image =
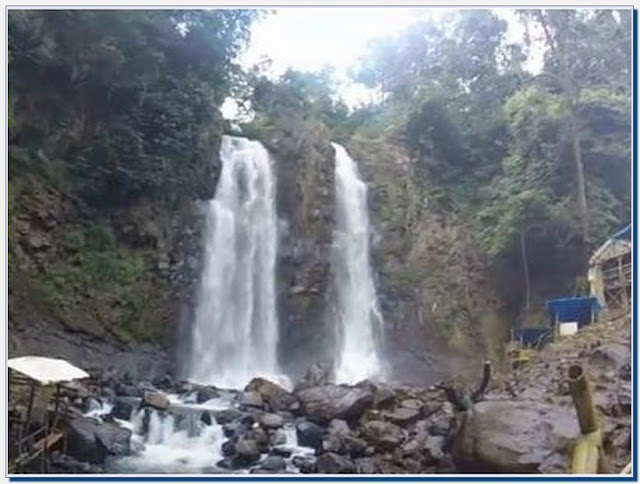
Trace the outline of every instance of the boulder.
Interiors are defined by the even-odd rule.
[[[532,401],[486,401],[475,404],[465,415],[455,440],[454,449],[455,462],[458,468],[472,472],[521,473],[563,473],[567,470],[570,446],[579,433],[578,423],[573,409]]]
[[[259,394],[263,401],[267,403],[272,411],[282,411],[290,409],[291,406],[297,402],[297,400],[295,396],[280,386],[270,381],[263,378],[253,378],[244,389],[245,392],[255,392]]]
[[[322,446],[322,451],[324,452],[343,453],[347,450],[344,449],[344,442],[343,437],[333,434],[329,434],[323,439]]]
[[[323,474],[350,474],[355,473],[355,465],[349,458],[332,452],[328,452],[317,458],[316,463],[317,472]]]
[[[310,388],[299,391],[297,395],[301,403],[304,413],[308,419],[320,423],[327,423],[336,418],[348,420],[357,420],[362,414],[373,402],[373,395],[370,389],[361,387],[352,387],[332,385],[325,385]]]
[[[247,427],[238,421],[232,421],[234,422],[227,423],[222,426],[223,433],[224,437],[233,438],[239,437],[247,433],[248,430]]]
[[[268,451],[269,443],[269,437],[267,433],[261,428],[257,427],[252,429],[248,432],[246,437],[254,441],[257,445],[260,452],[264,453]]]
[[[260,464],[260,468],[268,471],[275,472],[280,471],[285,469],[286,465],[284,458],[282,456],[274,455],[270,455],[265,458]]]
[[[365,455],[367,447],[367,442],[360,438],[349,435],[344,437],[344,450],[348,453],[353,457],[361,457]]]
[[[411,409],[420,411],[424,408],[424,404],[421,400],[417,399],[407,399],[400,402],[400,407],[408,409]]]
[[[370,457],[359,458],[354,460],[355,469],[355,473],[360,474],[374,474],[379,473],[379,468],[374,458]]]
[[[631,360],[631,351],[628,345],[617,343],[609,343],[597,347],[591,354],[589,358],[589,363],[592,365],[602,365],[614,368],[615,369],[620,369],[623,365],[628,364]]]
[[[219,397],[219,393],[215,387],[206,386],[204,387],[199,387],[196,393],[196,402],[199,404]]]
[[[421,419],[421,414],[420,409],[415,409],[403,407],[399,407],[394,410],[390,412],[386,412],[382,415],[385,419],[395,424],[402,426],[407,426],[412,424],[416,422]]]
[[[237,441],[235,445],[236,456],[235,460],[241,465],[248,465],[256,462],[259,460],[261,452],[260,453],[259,447],[256,441],[252,439],[246,438],[242,438]]]
[[[361,432],[364,439],[369,443],[373,445],[378,449],[383,450],[392,450],[399,447],[406,440],[406,432],[400,427],[392,423],[378,420],[373,420],[368,422],[362,427]]]
[[[417,454],[422,452],[425,447],[426,441],[429,436],[428,432],[420,431],[414,435],[406,442],[402,446],[402,451],[404,456],[408,456]]]
[[[82,404],[82,409],[84,413],[94,412],[102,409],[102,402],[98,399],[90,396],[90,397],[85,398]]]
[[[429,435],[424,443],[423,456],[423,462],[427,465],[433,465],[439,462],[444,456],[443,450],[445,443],[445,438],[441,436],[433,436]]]
[[[133,397],[116,397],[113,408],[111,413],[113,417],[122,420],[130,420],[132,414],[135,409],[140,407],[140,399]]]
[[[212,425],[213,422],[211,414],[209,411],[205,411],[200,414],[200,416],[199,421],[208,426]]]
[[[259,408],[263,408],[264,403],[260,394],[254,391],[245,391],[239,395],[239,399],[238,402],[240,406],[245,407]]]
[[[374,395],[374,400],[373,404],[375,408],[385,408],[392,405],[396,399],[396,394],[394,390],[389,387],[385,386],[377,386]]]
[[[293,465],[299,468],[301,473],[307,474],[316,472],[316,461],[315,457],[311,456],[299,456],[293,456],[292,463]]]
[[[50,467],[50,472],[53,473],[76,474],[85,474],[104,473],[105,471],[103,468],[97,465],[86,462],[82,462],[68,455],[56,452],[51,458]]]
[[[96,438],[96,430],[99,424],[93,419],[85,417],[73,418],[69,423],[67,437],[67,454],[77,461],[100,465],[104,463],[107,455],[107,448]]]
[[[239,419],[245,414],[239,410],[235,408],[229,408],[221,410],[214,412],[214,416],[217,423],[221,425],[227,424]]]
[[[104,423],[97,426],[95,433],[97,439],[104,447],[110,455],[121,456],[130,454],[131,450],[131,430],[121,427],[114,423]]]
[[[321,386],[328,384],[331,378],[330,364],[316,363],[309,368],[303,377],[296,386],[295,391],[298,392],[301,390],[314,387]]]
[[[278,446],[285,445],[287,441],[287,433],[281,428],[277,429],[268,431],[269,438],[269,442],[271,446]]]
[[[334,435],[345,436],[350,434],[350,429],[346,421],[339,419],[333,419],[330,423],[328,427],[328,433]]]
[[[326,430],[313,422],[303,421],[296,424],[296,433],[298,445],[315,449],[321,449],[323,438]]]
[[[258,418],[258,421],[261,426],[267,429],[276,429],[281,427],[284,425],[284,421],[283,417],[277,414],[271,413],[265,413]]]
[[[166,410],[170,407],[170,402],[168,397],[165,393],[158,391],[154,392],[145,392],[142,401],[142,406],[146,406],[154,408],[158,410]]]
[[[284,458],[290,458],[293,452],[292,449],[278,446],[279,447],[274,447],[271,451],[271,455],[276,455],[280,456]]]
[[[229,457],[235,455],[236,451],[235,448],[235,444],[232,440],[228,440],[222,443],[221,447],[222,455],[225,457]]]

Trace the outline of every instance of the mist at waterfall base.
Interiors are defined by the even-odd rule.
[[[378,306],[370,262],[369,240],[370,234],[367,201],[367,186],[360,178],[356,163],[341,145],[333,143],[335,151],[335,178],[336,216],[333,243],[332,270],[334,277],[334,285],[338,350],[335,374],[337,383],[354,383],[369,378],[382,376],[382,369],[376,341],[381,336],[383,320]]]
[[[223,136],[220,150],[222,169],[214,198],[206,206],[206,224],[204,245],[205,255],[193,326],[188,368],[188,376],[191,381],[231,388],[242,388],[253,377],[266,376],[283,384],[277,364],[278,322],[275,299],[275,269],[277,246],[277,219],[275,205],[276,186],[269,154],[259,142],[235,137]]]

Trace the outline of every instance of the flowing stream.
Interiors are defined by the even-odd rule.
[[[277,360],[278,324],[275,302],[275,267],[277,244],[277,220],[275,206],[275,180],[272,170],[272,162],[266,149],[258,142],[236,137],[223,136],[220,152],[222,170],[214,199],[207,203],[206,218],[205,260],[201,278],[193,328],[189,370],[189,378],[193,381],[225,387],[241,388],[254,376],[279,374]]]
[[[360,178],[356,164],[343,147],[334,143],[335,156],[336,225],[333,236],[333,256],[332,267],[334,278],[336,301],[338,338],[339,344],[336,368],[336,380],[340,383],[354,383],[364,379],[381,375],[381,368],[376,341],[382,329],[382,318],[379,311],[369,258],[369,221],[367,207],[367,186]]]
[[[148,408],[134,408],[128,420],[115,420],[119,425],[132,431],[131,441],[132,455],[110,459],[106,471],[115,473],[172,474],[211,473],[248,473],[249,469],[227,469],[220,467],[219,462],[224,459],[221,446],[227,439],[224,434],[225,426],[216,423],[215,413],[238,406],[233,402],[233,393],[222,393],[220,397],[198,404],[195,394],[169,396],[171,404],[167,411],[159,411]],[[291,455],[285,459],[287,472],[299,472],[291,462],[295,456],[309,456],[314,454],[314,449],[298,446],[295,428],[292,424],[287,424],[277,432],[281,433],[281,444],[273,447],[287,450]],[[99,419],[111,411],[113,405],[105,404],[102,411],[94,411],[87,415]],[[258,467],[268,455],[264,454],[252,467]],[[140,399],[133,398],[137,407]]]

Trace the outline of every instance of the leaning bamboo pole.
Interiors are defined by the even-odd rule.
[[[589,383],[581,365],[574,365],[569,368],[569,385],[578,420],[581,433],[574,446],[571,462],[571,473],[578,474],[596,474],[611,473],[611,468],[603,449],[602,433],[597,415],[597,411],[593,402]]]

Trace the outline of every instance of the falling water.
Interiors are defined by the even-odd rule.
[[[334,143],[335,154],[336,225],[333,237],[333,260],[332,265],[335,282],[339,348],[336,369],[336,381],[343,383],[354,383],[363,379],[379,375],[381,371],[376,342],[382,327],[382,318],[378,308],[369,259],[369,223],[367,209],[367,188],[360,178],[356,164],[343,147]]]
[[[277,359],[278,325],[275,303],[275,268],[277,233],[277,220],[275,208],[275,183],[270,158],[266,150],[259,142],[224,135],[220,151],[222,170],[215,197],[208,202],[206,212],[205,262],[201,278],[192,337],[189,378],[198,382],[230,387],[242,387],[252,376],[278,374]]]

